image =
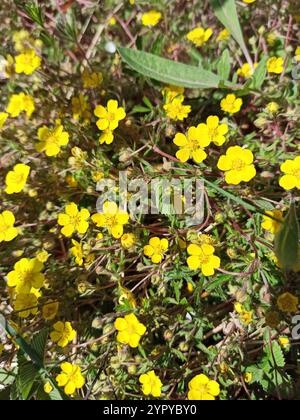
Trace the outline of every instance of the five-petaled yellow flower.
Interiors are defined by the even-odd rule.
[[[5,179],[6,187],[5,192],[8,194],[20,193],[24,188],[26,184],[30,172],[30,168],[28,165],[22,164],[18,164],[14,166],[13,171],[8,172]]]
[[[75,231],[80,234],[84,234],[87,232],[89,225],[88,220],[90,216],[90,212],[86,209],[79,210],[77,204],[73,203],[68,204],[65,209],[65,213],[59,214],[58,219],[58,224],[64,227],[60,230],[62,234],[67,237],[71,237]]]
[[[197,126],[200,131],[201,139],[202,144],[207,144],[213,143],[218,146],[221,146],[225,143],[226,139],[225,135],[228,133],[229,129],[226,123],[220,123],[220,119],[216,116],[209,116],[206,121],[206,124],[202,123]]]
[[[282,57],[276,58],[278,57],[273,57],[269,59],[267,63],[267,69],[269,73],[281,74],[284,70],[284,60]]]
[[[242,67],[237,70],[237,74],[242,77],[246,79],[247,79],[251,78],[254,72],[254,71],[249,63],[246,63],[242,65]],[[254,66],[255,69],[258,65],[258,63],[255,63]]]
[[[60,365],[62,371],[56,378],[57,383],[60,387],[64,387],[64,391],[66,395],[74,395],[75,391],[82,388],[85,384],[85,380],[82,374],[79,366],[72,364],[68,362],[65,362]]]
[[[300,156],[298,156],[293,160],[288,160],[284,162],[281,166],[281,171],[286,174],[285,175],[281,177],[279,182],[280,186],[286,190],[291,190],[295,188],[300,189]]]
[[[9,242],[16,238],[19,232],[17,228],[14,227],[15,219],[15,218],[12,212],[8,211],[3,211],[5,212],[0,213],[0,243],[3,242]]]
[[[194,29],[187,34],[187,39],[192,42],[195,46],[200,47],[206,43],[210,38],[212,36],[213,32],[211,28],[205,29],[201,27],[199,27]]]
[[[266,214],[263,218],[262,228],[270,232],[270,233],[275,234],[279,232],[282,226],[282,224],[283,220],[284,220],[282,211],[276,209],[272,211],[266,211]],[[268,217],[271,216],[273,217]]]
[[[188,265],[191,270],[197,270],[201,269],[202,274],[205,276],[211,276],[215,274],[215,269],[219,268],[221,263],[220,258],[214,255],[215,249],[212,245],[206,244],[200,245],[192,244],[188,246],[187,251],[190,256],[188,257],[187,262]]]
[[[255,177],[256,173],[255,167],[253,163],[254,159],[253,153],[248,149],[244,149],[239,146],[233,146],[228,149],[225,155],[221,156],[219,160],[217,165],[220,170],[225,171],[225,179],[227,184],[232,185],[238,185],[243,181],[248,182]]]
[[[14,265],[14,270],[7,274],[7,279],[8,279],[7,283],[9,287],[15,287],[16,292],[29,293],[33,287],[35,289],[40,289],[44,284],[45,277],[41,272],[45,266],[35,258],[31,259],[23,258]]]
[[[96,124],[97,124],[98,129],[102,131],[107,130],[114,131],[118,126],[120,121],[126,118],[126,113],[123,107],[119,107],[118,101],[114,100],[109,100],[106,107],[99,105],[95,108],[94,113],[99,119]]]
[[[157,25],[160,21],[162,17],[162,14],[159,12],[154,10],[150,10],[152,11],[147,12],[142,15],[142,24],[145,26],[153,27]]]
[[[219,384],[215,381],[209,379],[205,374],[201,374],[196,376],[189,382],[188,386],[189,390],[188,395],[188,400],[199,400],[203,401],[210,400],[214,400],[220,393],[220,388]]]
[[[69,134],[65,131],[63,126],[59,123],[57,123],[54,128],[48,128],[47,126],[43,126],[38,129],[38,136],[39,142],[35,145],[37,152],[44,152],[48,157],[52,157],[57,155],[60,151],[62,146],[66,146],[69,142]]]
[[[122,318],[117,318],[114,324],[115,327],[118,332],[117,337],[117,342],[128,345],[133,348],[138,347],[141,337],[146,333],[146,328],[143,324],[138,321],[137,317],[133,314],[129,314]]]
[[[119,239],[123,234],[124,229],[123,226],[127,224],[129,220],[129,215],[127,212],[120,209],[115,202],[108,202],[110,201],[104,203],[103,208],[103,213],[97,213],[92,216],[92,220],[96,225],[98,227],[104,227],[108,229],[108,230],[114,238]]]
[[[16,299],[14,303],[14,309],[17,313],[18,311],[18,316],[21,318],[26,318],[30,316],[31,314],[35,316],[38,312],[38,298],[36,294],[37,293],[31,292],[29,293],[21,293],[17,294]]]
[[[288,292],[286,292],[278,297],[277,301],[277,305],[279,309],[283,312],[288,313],[296,313],[298,309],[299,301],[298,297],[297,297],[292,294]]]
[[[187,118],[189,114],[191,111],[191,106],[189,105],[184,105],[183,102],[184,98],[182,94],[181,96],[175,98],[171,101],[167,103],[164,105],[164,109],[166,112],[167,117],[175,121],[182,121]]]
[[[196,127],[190,127],[186,135],[181,133],[177,133],[173,141],[180,149],[176,154],[176,157],[182,162],[186,162],[190,159],[193,159],[196,163],[200,163],[204,161],[207,157],[207,153],[202,149],[210,144],[210,140],[207,128],[205,124],[203,124]]]
[[[160,397],[161,395],[161,390],[163,385],[159,377],[155,374],[154,370],[152,370],[147,373],[143,374],[139,377],[139,381],[142,385],[142,391],[145,396],[147,396],[151,395],[154,397]]]
[[[243,104],[243,102],[241,98],[236,98],[235,94],[228,94],[225,98],[221,100],[221,109],[225,112],[229,113],[230,114],[234,114],[240,111],[241,108]]]
[[[155,264],[159,264],[163,259],[165,254],[169,247],[169,243],[167,239],[163,238],[164,239],[161,239],[157,237],[154,237],[149,240],[149,244],[144,247],[144,253],[147,257],[151,258],[151,261]]]
[[[53,325],[54,330],[50,333],[50,337],[52,342],[57,343],[58,346],[63,348],[67,346],[68,344],[74,340],[76,336],[76,332],[72,327],[71,323],[69,322],[62,323],[64,322],[59,321]]]
[[[34,101],[33,97],[29,95],[26,95],[22,92],[18,94],[13,94],[10,99],[6,111],[10,116],[14,118],[19,116],[21,112],[25,111],[27,116],[29,119],[35,109]]]
[[[15,57],[15,69],[16,73],[23,73],[27,75],[31,75],[34,71],[40,67],[42,61],[40,57],[36,55],[35,50],[33,49],[28,49],[23,52]]]

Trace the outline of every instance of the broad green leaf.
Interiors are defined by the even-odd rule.
[[[251,88],[256,89],[254,90],[259,90],[262,86],[265,80],[267,72],[267,69],[266,64],[268,60],[268,56],[264,56],[256,68],[252,77],[252,81]]]
[[[34,363],[30,362],[24,362],[19,365],[19,368],[17,380],[18,388],[21,395],[24,400],[27,400],[33,386],[35,380],[38,375],[39,371],[39,369]]]
[[[231,67],[230,53],[228,49],[225,49],[223,52],[221,57],[218,63],[217,70],[220,77],[222,81],[226,81],[228,80],[230,75]]]
[[[292,203],[289,211],[284,221],[283,225],[281,229],[275,238],[275,253],[283,269],[289,270],[293,268],[297,263],[298,259],[299,245],[299,224],[297,218],[296,206],[295,203]]]
[[[194,66],[192,66],[166,59],[149,53],[128,48],[119,48],[119,51],[122,58],[132,69],[145,76],[164,83],[189,88],[200,88],[205,89],[214,88],[218,88],[221,80],[219,76],[213,73]]]
[[[210,3],[214,10],[216,16],[226,28],[237,42],[242,50],[248,62],[252,64],[252,61],[246,46],[240,24],[237,12],[235,0],[209,0]]]

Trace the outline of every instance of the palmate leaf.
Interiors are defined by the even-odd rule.
[[[189,88],[205,89],[214,88],[218,88],[221,81],[220,76],[201,68],[173,61],[145,52],[133,49],[120,47],[119,52],[122,58],[132,69],[141,74],[152,79],[168,84]]]
[[[245,43],[239,20],[237,12],[235,0],[209,0],[210,3],[214,10],[215,15],[230,33],[237,42],[242,50],[248,62],[252,64],[252,61]]]

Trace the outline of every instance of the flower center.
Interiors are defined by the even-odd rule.
[[[107,117],[106,117],[108,121],[112,121],[111,122],[115,120],[116,118],[115,119],[115,114],[113,113],[109,113],[111,112],[107,113]]]
[[[246,164],[242,159],[236,159],[232,161],[232,168],[236,170],[240,171],[245,168]]]

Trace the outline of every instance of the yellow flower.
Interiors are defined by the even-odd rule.
[[[74,245],[70,250],[71,254],[75,257],[75,262],[80,266],[84,265],[83,264],[84,255],[83,252],[82,244],[72,239],[72,244]]]
[[[225,135],[229,132],[228,125],[224,123],[220,124],[219,122],[219,118],[216,116],[209,116],[206,121],[206,124],[202,123],[198,125],[198,129],[200,130],[201,134],[202,142],[208,143],[206,142],[209,141],[208,146],[212,141],[215,145],[219,146],[222,146],[225,142],[226,140]]]
[[[6,109],[6,112],[10,114],[10,116],[14,118],[19,116],[20,113],[24,111],[26,112],[28,119],[31,116],[35,109],[34,100],[30,95],[25,95],[22,91],[21,93],[12,95],[9,101],[9,103]]]
[[[73,117],[76,121],[82,119],[84,124],[88,124],[90,121],[91,117],[90,106],[81,92],[78,97],[73,97],[72,100],[72,107]]]
[[[191,282],[187,282],[187,290],[189,293],[193,293],[194,289],[194,287],[192,283]]]
[[[35,258],[31,259],[23,258],[14,265],[14,270],[7,274],[7,279],[8,279],[7,283],[9,287],[15,287],[16,292],[29,293],[32,288],[39,289],[43,287],[45,279],[44,274],[41,273],[44,267],[42,263]]]
[[[28,49],[23,52],[15,57],[15,70],[17,74],[23,73],[27,75],[31,75],[34,71],[40,67],[42,61],[40,57],[36,55],[35,50],[31,49]]]
[[[121,238],[121,243],[122,247],[126,249],[130,249],[133,248],[136,242],[136,238],[134,234],[132,233],[126,233],[128,234],[124,234]]]
[[[234,114],[240,111],[241,108],[243,104],[243,102],[241,98],[235,98],[237,97],[233,94],[229,94],[225,97],[227,98],[222,99],[221,104],[221,108],[224,112],[228,112],[230,114]]]
[[[94,182],[98,182],[104,178],[104,173],[101,171],[93,171],[92,174],[92,178]]]
[[[20,293],[18,294],[14,303],[14,310],[18,312],[18,316],[21,318],[26,318],[32,314],[32,315],[36,315],[38,311],[38,298],[35,293],[29,292],[31,293]]]
[[[281,74],[284,70],[284,60],[282,57],[276,58],[278,57],[273,57],[269,59],[267,63],[267,69],[269,73]]]
[[[243,375],[245,383],[249,383],[248,384],[252,382],[253,378],[253,374],[251,372],[247,372]]]
[[[64,387],[64,391],[66,395],[73,395],[77,389],[81,389],[85,384],[85,380],[82,374],[79,366],[66,362],[65,362],[60,365],[62,371],[56,378],[59,387]]]
[[[161,395],[161,390],[163,385],[159,377],[155,374],[154,370],[152,370],[147,373],[143,374],[139,377],[139,381],[142,385],[142,391],[145,396],[147,396],[151,395],[154,397],[160,397]]]
[[[118,332],[117,337],[117,341],[123,344],[127,344],[131,347],[134,348],[138,347],[141,338],[146,332],[146,328],[143,324],[138,321],[137,317],[133,314],[129,314],[122,318],[117,318],[114,324],[115,327]]]
[[[239,317],[242,323],[247,326],[251,324],[253,321],[253,311],[246,311],[242,304],[238,303],[236,303],[234,307],[235,307],[235,311],[239,314]]]
[[[55,330],[50,333],[50,337],[52,342],[57,343],[58,346],[63,348],[65,347],[76,338],[76,332],[72,327],[72,326],[70,322],[66,322],[64,323],[60,321],[59,321],[53,325],[53,329]]]
[[[262,228],[268,231],[273,234],[274,234],[278,233],[281,228],[283,220],[284,220],[283,215],[283,213],[279,210],[276,210],[272,211],[266,211],[266,216],[263,216],[263,219]],[[272,218],[268,217],[268,215],[274,217]]]
[[[50,299],[51,300],[47,300],[47,301],[43,306],[42,311],[42,315],[44,319],[48,321],[52,320],[56,317],[59,307],[59,302],[56,302]]]
[[[179,96],[181,97],[177,97],[170,102],[165,104],[164,107],[165,112],[166,110],[167,117],[173,120],[178,121],[182,121],[186,118],[187,118],[189,114],[191,111],[191,106],[183,104],[184,96]]]
[[[280,186],[286,190],[291,190],[294,188],[300,189],[300,156],[298,156],[293,160],[288,160],[284,162],[281,166],[281,171],[286,174],[282,177],[281,177],[279,182]]]
[[[148,26],[153,27],[157,25],[160,21],[162,17],[162,15],[160,12],[153,10],[143,14],[142,17],[142,23],[144,26]]]
[[[298,297],[295,296],[288,292],[286,292],[278,297],[277,301],[277,305],[279,309],[283,312],[288,313],[296,313],[298,309],[299,301]]]
[[[123,234],[123,226],[127,224],[129,220],[129,214],[126,212],[119,209],[116,203],[112,202],[106,202],[103,206],[103,213],[98,213],[92,216],[92,220],[96,225],[98,227],[103,227],[107,228],[114,238],[119,239]]]
[[[247,79],[251,78],[254,72],[252,68],[249,63],[245,63],[247,64],[243,64],[243,66],[237,70],[237,74],[242,77],[246,79]],[[259,63],[255,63],[254,66],[255,69]]]
[[[13,171],[8,172],[8,173],[5,180],[6,186],[5,192],[8,194],[20,193],[24,188],[26,184],[30,171],[30,167],[28,165],[22,164],[18,164],[14,166]]]
[[[112,131],[108,129],[104,130],[103,131],[103,132],[99,138],[99,144],[104,144],[104,143],[108,145],[112,143],[114,139],[114,135]]]
[[[201,401],[210,400],[214,400],[220,393],[220,388],[219,384],[215,381],[209,379],[206,375],[202,374],[196,376],[190,381],[188,385],[189,389],[188,396],[188,400],[203,400]]]
[[[278,338],[278,342],[281,347],[285,347],[289,346],[290,342],[289,338],[288,337],[284,337],[282,336]]]
[[[109,100],[106,108],[100,105],[95,108],[94,113],[99,119],[96,124],[97,124],[98,129],[102,131],[107,130],[114,131],[118,126],[121,120],[125,119],[126,115],[125,111],[123,107],[119,107],[118,101],[114,100]]]
[[[53,387],[50,382],[46,382],[48,383],[45,383],[43,388],[45,393],[48,394],[49,394],[53,391]]]
[[[72,202],[65,207],[65,213],[59,214],[58,219],[58,224],[64,227],[60,230],[62,234],[67,237],[71,237],[75,231],[80,234],[84,234],[87,232],[89,225],[88,221],[90,214],[87,209],[81,209],[79,212],[78,206]]]
[[[244,149],[239,146],[229,147],[225,155],[221,156],[219,160],[217,165],[220,170],[225,171],[225,179],[227,184],[232,185],[238,185],[243,181],[248,182],[255,177],[256,173],[255,167],[253,163],[254,159],[253,153],[248,149]]]
[[[184,88],[182,87],[173,86],[169,85],[171,86],[167,86],[162,89],[162,93],[165,99],[165,103],[169,103],[173,101],[173,99],[178,98],[184,99],[183,95],[184,93]]]
[[[69,135],[65,130],[64,132],[64,127],[60,124],[56,124],[54,128],[50,128],[43,126],[38,129],[38,134],[39,142],[35,146],[37,151],[41,153],[41,152],[45,152],[48,157],[52,157],[57,155],[60,151],[62,146],[66,146],[69,142]]]
[[[164,256],[169,247],[169,243],[167,239],[163,238],[164,239],[161,239],[157,237],[154,237],[149,240],[149,244],[144,247],[144,253],[147,257],[151,258],[151,260],[154,264],[158,264],[163,260]]]
[[[36,259],[42,263],[43,263],[47,262],[50,256],[50,254],[45,250],[43,250],[36,253]]]
[[[200,47],[206,43],[210,38],[212,36],[213,32],[211,28],[205,29],[201,27],[199,27],[194,29],[187,34],[187,39],[192,42],[195,46]]]
[[[83,85],[84,89],[92,88],[96,88],[100,86],[102,84],[103,80],[103,76],[101,72],[97,73],[95,72],[91,72],[87,69],[84,69],[82,76]]]
[[[207,157],[207,153],[202,148],[209,145],[210,141],[207,128],[204,124],[195,127],[191,127],[188,129],[187,136],[181,133],[177,133],[173,141],[180,149],[176,154],[176,156],[182,163],[186,162],[190,159],[193,159],[196,163],[200,163],[204,161]]]
[[[76,179],[73,175],[70,175],[66,176],[66,181],[69,186],[73,188],[76,188],[78,185],[78,183]]]
[[[215,249],[212,245],[204,244],[200,246],[195,244],[188,245],[187,251],[190,256],[188,257],[187,261],[188,267],[189,265],[190,270],[196,270],[201,269],[203,276],[211,276],[215,274],[215,269],[219,268],[221,263],[220,258],[214,255]]]
[[[27,50],[29,46],[37,48],[41,48],[43,44],[41,40],[38,39],[36,40],[32,38],[27,30],[19,30],[21,31],[14,32],[13,35],[14,49],[18,52],[23,52]]]
[[[217,42],[225,41],[229,39],[231,35],[229,31],[225,28],[226,29],[221,30],[218,35],[217,38]]]
[[[272,113],[277,113],[279,109],[279,104],[275,102],[272,102],[268,103],[266,108],[269,113],[274,114]]]
[[[298,47],[297,48],[295,52],[295,58],[298,63],[300,60],[300,46]]]
[[[8,117],[8,113],[4,112],[0,112],[0,129],[3,128],[4,125]]]
[[[255,2],[257,0],[243,0],[244,3],[250,4]]]
[[[111,17],[108,23],[110,26],[115,26],[117,22],[115,17],[113,17],[115,16]]]
[[[18,229],[14,227],[15,219],[15,218],[12,212],[8,211],[3,211],[5,212],[0,213],[0,243],[3,242],[7,242],[11,241],[17,237],[18,233]]]

